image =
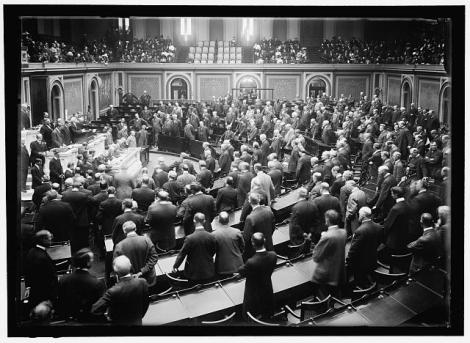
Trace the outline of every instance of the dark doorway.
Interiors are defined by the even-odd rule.
[[[319,79],[314,79],[310,82],[309,87],[309,96],[313,98],[317,98],[317,96],[321,96],[320,97],[326,92],[326,84],[323,80]]]
[[[188,97],[188,88],[187,83],[184,79],[180,78],[176,78],[171,82],[170,87],[170,96],[172,100],[187,99]]]
[[[51,91],[51,102],[52,110],[51,117],[52,115],[52,120],[56,120],[61,117],[62,113],[62,92],[59,86],[58,85],[54,85]]]
[[[406,108],[406,110],[408,110],[410,109],[411,99],[411,90],[410,86],[408,82],[404,82],[402,89],[402,95],[403,97],[402,106]]]

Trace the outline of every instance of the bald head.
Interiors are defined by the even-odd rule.
[[[127,235],[128,233],[136,231],[136,224],[132,221],[127,221],[123,223],[122,228],[125,234]]]
[[[433,222],[433,218],[431,214],[429,213],[424,213],[421,215],[421,219],[420,221],[423,228],[426,228],[433,227],[434,223]]]
[[[227,225],[229,221],[229,215],[226,211],[222,211],[219,215],[219,223],[223,225]]]
[[[253,246],[256,250],[260,250],[260,249],[264,248],[265,240],[263,233],[259,232],[256,232],[252,235],[251,242]]]
[[[205,220],[205,215],[202,213],[199,212],[194,215],[193,223],[194,221],[195,226],[204,226]]]
[[[130,261],[129,258],[124,255],[123,255],[116,257],[113,262],[113,268],[114,272],[119,276],[117,277],[122,277],[130,273],[132,266]]]
[[[363,220],[370,219],[372,215],[372,212],[370,208],[366,206],[362,207],[361,207],[359,211],[359,221],[362,222]]]

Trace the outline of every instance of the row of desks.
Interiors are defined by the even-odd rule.
[[[151,304],[143,320],[143,325],[174,325],[181,322],[196,319],[201,320],[205,318],[219,314],[221,318],[226,314],[236,311],[238,307],[242,306],[245,286],[245,279],[239,279],[230,281],[225,283],[219,282],[212,286],[185,294],[176,294],[171,297],[156,301]],[[290,266],[286,264],[279,267],[275,270],[272,276],[273,289],[276,301],[280,303],[286,299],[286,297],[294,292],[308,289],[312,273],[313,265],[310,258],[305,259]]]
[[[398,288],[386,292],[378,295],[359,304],[353,304],[353,307],[347,308],[332,315],[324,316],[320,316],[312,321],[311,324],[318,326],[397,326],[406,322],[419,314],[436,306],[442,305],[444,300],[442,287],[445,280],[445,273],[437,269],[430,271],[421,271],[415,276],[413,281],[407,282]]]

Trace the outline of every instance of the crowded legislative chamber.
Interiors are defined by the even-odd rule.
[[[450,274],[451,75],[449,71],[449,21],[444,18],[379,19],[357,18],[128,17],[124,18],[99,17],[22,18],[21,23],[21,103],[18,114],[21,136],[18,165],[21,218],[16,232],[21,241],[15,254],[19,268],[14,291],[16,321],[20,327],[107,326],[235,326],[310,327],[346,326],[357,327],[445,327],[449,325],[451,279]]]

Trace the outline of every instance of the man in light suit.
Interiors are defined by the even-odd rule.
[[[131,221],[127,221],[122,225],[122,229],[126,237],[126,238],[119,242],[114,249],[113,258],[122,255],[127,256],[131,262],[132,267],[131,271],[134,277],[141,277],[145,279],[149,287],[155,286],[156,280],[155,265],[158,259],[157,253],[154,245],[148,236],[139,236],[136,232],[136,224]]]
[[[242,254],[244,250],[245,243],[244,242],[243,236],[239,229],[228,226],[229,216],[227,212],[224,211],[219,214],[219,223],[222,224],[218,229],[212,232],[212,234],[215,238],[217,243],[215,262],[216,274],[223,276],[230,276],[238,271],[238,270],[243,264]]]
[[[327,210],[324,215],[327,228],[327,232],[323,232],[319,241],[315,246],[313,253],[313,272],[312,281],[316,286],[316,294],[322,300],[330,294],[334,295],[338,293],[340,286],[345,282],[345,260],[346,230],[339,228],[338,224],[341,218],[338,212],[334,210]]]
[[[251,182],[251,191],[255,190],[254,189],[254,184],[259,184],[261,189],[267,194],[267,200],[269,206],[271,203],[272,198],[273,199],[275,195],[275,191],[273,183],[271,179],[267,174],[263,172],[262,166],[259,162],[254,165],[254,170],[257,176],[252,179]]]
[[[366,206],[367,201],[367,197],[364,191],[360,189],[356,183],[352,179],[352,191],[348,199],[346,208],[345,221],[345,228],[349,236],[353,234],[356,229],[359,225],[358,217],[359,209]]]
[[[381,226],[375,223],[371,219],[372,213],[370,207],[361,207],[358,212],[359,212],[358,220],[361,224],[354,232],[350,249],[346,258],[347,268],[353,273],[355,285],[362,288],[367,288],[370,284],[370,275],[376,267],[377,255],[377,249],[382,239],[383,232]]]

